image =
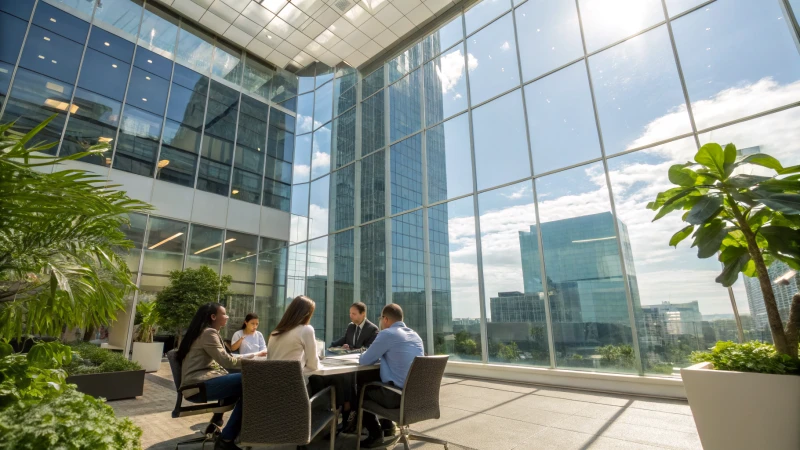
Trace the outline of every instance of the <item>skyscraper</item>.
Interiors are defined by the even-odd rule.
[[[789,266],[780,261],[775,261],[768,268],[769,279],[773,282],[772,286],[779,311],[783,321],[787,321],[793,295],[800,290],[800,273],[796,273],[790,277],[787,284],[778,284],[774,283],[775,279],[787,274],[792,270]],[[768,322],[764,299],[758,279],[745,276],[744,281],[749,306],[755,325],[757,332],[768,328]]]

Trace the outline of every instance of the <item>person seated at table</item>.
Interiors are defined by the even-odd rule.
[[[346,350],[353,349],[368,348],[374,341],[379,332],[378,327],[366,318],[367,306],[362,302],[357,302],[352,304],[349,310],[349,314],[351,321],[346,330],[345,335],[331,344],[332,347],[341,347]],[[340,432],[352,433],[355,428],[355,413],[350,409],[354,393],[353,374],[329,376],[324,385],[332,385],[336,389],[339,406],[342,406],[344,420],[340,427]]]
[[[233,335],[231,341],[231,351],[237,351],[242,355],[261,352],[267,350],[266,342],[261,332],[257,331],[259,324],[259,318],[257,314],[253,313],[247,314],[240,330],[236,331]]]
[[[315,309],[315,302],[308,297],[302,295],[294,298],[287,308],[275,330],[271,332],[267,348],[267,355],[269,360],[299,360],[303,368],[304,380],[307,386],[308,384],[310,373],[319,369],[319,363],[314,328],[309,324]]]
[[[216,441],[214,450],[241,449],[233,443],[241,429],[242,405],[242,382],[240,373],[228,373],[227,369],[241,369],[241,359],[267,355],[265,351],[242,356],[228,354],[218,331],[226,325],[229,318],[224,307],[218,303],[207,303],[200,307],[191,321],[178,349],[177,358],[181,365],[181,386],[200,383],[205,385],[206,399],[210,401],[224,400],[228,403],[236,403],[227,423]],[[222,426],[222,414],[215,414],[211,421]]]
[[[404,385],[412,363],[417,356],[424,356],[424,347],[420,336],[403,322],[403,311],[399,305],[392,303],[383,308],[380,320],[381,330],[372,345],[360,356],[359,365],[371,365],[380,361],[380,381],[402,389]],[[362,447],[373,448],[382,446],[384,431],[394,431],[394,426],[390,421],[382,419],[380,423],[373,413],[364,412],[362,421],[369,433],[368,437],[362,442]],[[372,388],[365,391],[365,397],[388,409],[396,409],[400,407],[401,396],[386,389]],[[359,383],[363,385],[372,380],[359,376]]]
[[[367,306],[362,302],[356,302],[351,305],[349,312],[349,316],[351,321],[346,330],[345,335],[332,343],[332,347],[341,347],[345,349],[354,349],[367,348],[372,344],[379,332],[378,327],[366,318]]]

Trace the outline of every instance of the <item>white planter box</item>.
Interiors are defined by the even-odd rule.
[[[800,376],[764,374],[713,370],[711,363],[702,363],[680,370],[689,402],[704,450],[749,450],[753,449],[800,450]]]
[[[161,364],[163,352],[163,342],[146,343],[138,342],[134,342],[132,360],[140,364],[143,369],[147,372],[154,372],[159,370]]]

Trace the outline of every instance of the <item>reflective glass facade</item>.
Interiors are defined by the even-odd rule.
[[[689,363],[689,354],[721,340],[768,339],[757,290],[742,280],[730,291],[713,282],[720,268],[714,259],[700,260],[690,247],[668,248],[669,237],[682,226],[677,216],[654,222],[646,204],[669,185],[669,165],[689,161],[704,142],[736,143],[742,153],[770,153],[787,166],[800,163],[800,148],[793,136],[800,119],[800,59],[797,29],[783,16],[792,3],[784,0],[640,0],[491,0],[465,2],[438,19],[437,29],[363,71],[315,63],[294,74],[276,70],[150,4],[116,0],[117,8],[64,12],[41,0],[33,12],[33,2],[0,2],[0,93],[4,118],[19,117],[22,128],[57,112],[46,134],[61,141],[60,152],[76,152],[86,143],[112,142],[113,154],[86,162],[184,187],[233,205],[262,206],[258,230],[246,232],[229,205],[226,227],[200,220],[180,221],[160,213],[137,221],[144,255],[138,275],[144,293],[163,287],[167,270],[204,264],[235,278],[229,305],[236,320],[251,308],[260,314],[264,331],[276,325],[287,299],[303,293],[318,302],[313,324],[319,338],[330,340],[343,334],[351,302],[366,302],[370,320],[377,321],[382,306],[392,301],[404,306],[407,324],[421,333],[428,353],[448,353],[452,360],[651,375],[671,375]],[[47,14],[60,16],[56,27]]]

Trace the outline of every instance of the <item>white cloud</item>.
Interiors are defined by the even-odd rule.
[[[442,85],[442,93],[445,94],[454,88],[464,76],[464,57],[460,50],[456,52],[450,53],[442,57],[439,64],[435,66],[436,73]]]
[[[311,166],[304,164],[295,164],[293,170],[294,174],[293,176],[295,181],[302,180],[308,180],[311,170]]]
[[[500,46],[501,50],[506,51],[507,51],[510,49],[510,45],[508,41],[506,41]]]
[[[529,189],[528,185],[524,184],[518,189],[518,190],[510,194],[501,193],[502,196],[513,200],[521,199],[525,197],[525,194]]]
[[[311,203],[309,210],[309,238],[319,237],[328,234],[329,208]]]
[[[330,169],[330,155],[331,154],[319,151],[314,151],[312,158],[312,162],[313,172],[315,177],[327,173]]]

